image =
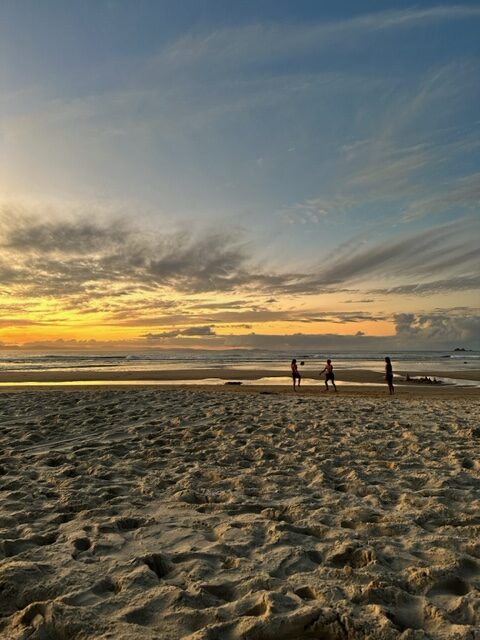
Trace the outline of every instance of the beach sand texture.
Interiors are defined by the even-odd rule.
[[[201,640],[406,639],[480,639],[480,524],[479,399],[366,398],[337,395],[243,394],[195,389],[111,389],[36,390],[0,394],[0,534],[0,637],[14,640],[121,639]]]

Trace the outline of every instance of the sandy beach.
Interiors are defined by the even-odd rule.
[[[10,639],[116,639],[269,640],[400,638],[469,639],[480,637],[480,465],[478,457],[480,397],[473,395],[386,397],[337,394],[297,394],[259,389],[138,387],[7,390],[0,394],[1,444],[0,635]]]

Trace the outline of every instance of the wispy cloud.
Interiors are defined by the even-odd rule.
[[[429,282],[406,284],[385,288],[377,289],[373,289],[371,293],[383,295],[399,295],[418,296],[461,291],[480,291],[480,275],[475,274],[468,276],[462,276],[433,280]]]
[[[458,165],[458,160],[478,151],[479,147],[478,126],[464,131],[444,128],[445,118],[459,117],[458,95],[469,96],[476,95],[477,79],[476,64],[455,61],[441,67],[428,70],[407,86],[399,84],[385,109],[379,115],[379,119],[372,137],[344,147],[343,151],[350,172],[347,176],[347,187],[351,193],[365,202],[384,199],[404,201],[421,201],[428,198],[433,189],[438,190],[438,176],[451,163]],[[457,166],[453,174],[459,171]],[[468,173],[465,179],[468,184]]]
[[[428,165],[432,158],[432,152],[424,145],[417,145],[405,148],[397,147],[394,140],[387,141],[379,138],[370,146],[370,160],[366,165],[355,172],[350,178],[349,183],[354,189],[373,190],[376,198],[396,196],[409,182],[409,178]]]
[[[103,226],[98,223],[93,223],[83,219],[75,221],[38,221],[33,218],[16,215],[14,223],[8,218],[15,212],[4,208],[2,216],[3,237],[0,241],[4,249],[14,251],[50,255],[58,254],[80,256],[78,255],[106,253],[116,250],[124,241],[127,231],[125,225],[121,220],[117,220],[115,224]]]
[[[346,251],[332,253],[328,267],[321,269],[319,276],[323,283],[340,283],[364,280],[370,278],[380,279],[407,278],[424,280],[448,271],[450,275],[456,272],[466,272],[465,275],[475,273],[479,258],[476,236],[479,226],[474,222],[458,222],[439,225],[423,232],[403,236],[399,239],[387,241],[373,246],[369,243],[358,248],[347,247]]]
[[[409,221],[424,217],[433,213],[437,214],[448,210],[452,208],[469,211],[479,210],[480,206],[480,173],[473,174],[464,176],[456,179],[452,184],[441,187],[434,193],[414,201],[407,207],[403,216],[403,221]]]
[[[341,20],[313,24],[275,25],[254,24],[240,27],[218,29],[214,31],[190,34],[180,38],[160,54],[159,61],[178,71],[181,67],[204,64],[206,60],[215,68],[233,63],[237,66],[259,60],[266,61],[274,59],[297,58],[308,52],[326,49],[339,42],[351,41],[357,36],[357,44],[366,36],[380,31],[413,28],[441,21],[476,19],[480,18],[480,9],[473,5],[441,5],[424,9],[412,8],[401,10],[392,10],[360,15]]]
[[[158,234],[138,233],[115,221],[105,225],[95,224],[83,221],[47,221],[39,222],[34,219],[11,217],[11,212],[3,212],[3,236],[0,243],[7,260],[0,264],[4,282],[12,285],[20,282],[24,294],[51,295],[100,291],[112,283],[122,285],[128,291],[139,286],[151,289],[170,286],[183,291],[209,291],[228,290],[246,278],[241,269],[245,261],[244,245],[232,236],[214,233],[196,238],[190,233]]]
[[[296,225],[319,224],[332,213],[348,209],[353,205],[354,201],[346,196],[337,196],[330,198],[322,198],[322,197],[307,199],[301,202],[282,208],[279,212],[279,214],[283,220],[292,225]]]
[[[458,96],[462,95],[465,102],[478,101],[478,66],[476,61],[457,60],[437,68],[420,71],[418,76],[410,75],[408,80],[382,78],[383,86],[379,90],[369,92],[382,95],[383,107],[372,103],[368,119],[364,117],[363,127],[357,127],[355,140],[346,140],[338,148],[338,155],[332,154],[329,168],[334,167],[336,177],[319,190],[319,195],[283,207],[279,212],[288,223],[318,221],[341,213],[342,219],[357,215],[360,209],[382,208],[384,220],[407,222],[448,212],[470,211],[478,205],[479,173],[471,173],[471,167],[477,165],[480,143],[479,122],[457,127],[444,126],[449,121],[463,122],[462,109]],[[351,94],[357,101],[362,92],[351,87]],[[353,115],[358,116],[358,107]]]
[[[26,318],[0,318],[0,327],[22,327],[22,326],[26,327],[31,326],[43,324],[41,322],[33,320]]]
[[[209,292],[264,296],[296,295],[348,291],[352,286],[373,281],[391,283],[378,291],[408,292],[415,296],[463,283],[463,289],[478,286],[475,276],[478,271],[477,221],[467,219],[437,226],[425,231],[378,243],[344,243],[303,272],[290,271],[282,272],[260,268],[251,254],[247,239],[231,232],[197,235],[187,232],[174,234],[132,229],[125,224],[109,223],[97,224],[83,220],[39,221],[12,215],[4,216],[0,241],[2,256],[0,267],[4,286],[18,297],[50,297],[80,306],[83,299],[88,308],[93,301],[117,322],[133,322],[146,315],[161,322],[158,311],[181,322],[178,303],[173,302],[167,293],[198,294]],[[253,300],[241,309],[234,301],[216,304],[193,301],[189,311],[189,324],[213,323],[219,317],[224,322],[251,323],[286,317],[281,312]],[[148,298],[131,305],[131,298]],[[153,302],[147,297],[154,294],[158,299]],[[324,316],[316,314],[318,321],[324,321]],[[334,315],[329,314],[329,321],[336,322]]]

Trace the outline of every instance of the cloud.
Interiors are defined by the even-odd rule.
[[[143,334],[141,337],[149,341],[162,340],[178,337],[180,331],[174,330],[166,331],[158,333],[151,333]]]
[[[78,339],[63,339],[59,338],[54,340],[42,340],[26,342],[21,345],[12,344],[3,346],[6,348],[29,352],[30,351],[49,351],[93,353],[97,353],[105,351],[117,351],[121,352],[136,351],[144,345],[144,342],[137,340],[103,340],[88,339],[84,340]]]
[[[142,315],[134,317],[126,312],[113,315],[106,323],[124,326],[184,325],[206,321],[219,325],[232,325],[259,324],[267,322],[288,322],[294,321],[308,324],[317,323],[324,323],[345,324],[366,321],[374,322],[387,319],[386,315],[379,313],[369,313],[360,311],[346,312],[328,312],[300,311],[296,309],[273,310],[265,309],[238,311],[221,311],[213,313],[191,313],[190,307],[182,313],[166,313],[162,315],[152,316]]]
[[[117,295],[142,287],[146,291],[164,287],[172,287],[180,291],[198,292],[231,290],[246,280],[247,275],[242,271],[246,258],[243,244],[231,235],[218,233],[196,237],[191,233],[153,234],[136,232],[116,220],[102,225],[83,221],[37,221],[32,218],[18,217],[15,212],[3,210],[0,247],[7,260],[0,263],[0,275],[5,285],[21,284],[24,295],[69,295],[85,293],[92,295],[116,295],[111,283],[121,284],[122,290]]]
[[[448,315],[444,313],[410,314],[395,314],[394,319],[397,336],[403,340],[422,339],[427,344],[438,342],[452,345],[456,343],[466,344],[471,348],[479,347],[480,341],[480,317],[478,313],[459,316],[455,314]]]
[[[328,216],[331,211],[339,208],[340,204],[338,200],[334,201],[325,200],[321,198],[309,199],[303,201],[281,209],[278,214],[289,224],[318,224]]]
[[[114,220],[104,223],[85,222],[86,216],[76,220],[39,220],[32,216],[22,216],[16,211],[3,209],[2,216],[0,247],[4,256],[0,269],[3,284],[15,291],[16,296],[72,298],[78,304],[81,300],[127,298],[133,293],[148,293],[172,290],[192,294],[207,292],[233,292],[240,289],[271,294],[311,290],[310,274],[261,272],[247,252],[247,245],[237,233],[212,233],[199,236],[189,232],[166,233],[158,232],[134,231],[124,223]],[[248,322],[257,320],[253,309],[250,317],[241,319]],[[319,291],[319,285],[315,281],[314,290]]]
[[[367,164],[357,170],[349,179],[350,186],[356,189],[370,190],[374,192],[376,197],[392,196],[409,184],[410,177],[428,165],[432,159],[432,152],[424,145],[416,145],[412,147],[392,148],[388,142],[380,137],[372,145],[370,149],[371,158]]]
[[[383,350],[390,351],[403,349],[422,350],[426,348],[451,350],[457,346],[463,346],[473,349],[480,349],[480,315],[478,310],[462,308],[458,309],[446,309],[439,312],[418,314],[412,313],[394,314],[395,335],[389,336],[366,335],[360,330],[353,335],[323,334],[307,334],[299,333],[288,335],[269,335],[252,333],[239,336],[225,336],[225,345],[230,347],[261,348],[298,352],[302,350],[329,352],[345,349],[372,350]]]
[[[0,318],[0,327],[16,327],[27,326],[40,325],[44,323],[32,320],[25,318]]]
[[[409,221],[421,218],[433,213],[437,214],[452,208],[458,208],[466,210],[478,210],[480,206],[480,173],[476,173],[459,178],[448,188],[444,188],[430,196],[415,200],[407,207],[403,216],[403,221]]]
[[[431,313],[408,313],[394,314],[395,335],[386,336],[366,335],[360,330],[350,335],[331,333],[310,333],[276,334],[254,333],[239,335],[217,335],[211,325],[202,325],[155,333],[144,334],[137,339],[101,341],[93,340],[51,340],[26,343],[21,347],[24,351],[37,350],[98,352],[102,351],[133,352],[150,348],[186,348],[213,347],[225,349],[258,349],[288,351],[292,353],[309,352],[328,354],[339,350],[380,351],[390,352],[405,349],[422,350],[426,348],[450,350],[458,346],[474,349],[480,349],[480,315],[478,309],[462,307],[438,309]],[[20,348],[16,345],[3,343],[2,348]]]
[[[310,352],[327,355],[335,351],[347,350],[391,352],[404,349],[421,350],[426,348],[444,350],[451,350],[456,347],[480,349],[480,316],[477,309],[445,309],[440,312],[425,314],[395,314],[395,335],[385,336],[366,335],[360,330],[351,335],[328,333],[319,334],[311,333],[278,334],[252,333],[240,335],[207,335],[208,345],[203,341],[202,335],[194,336],[184,336],[181,330],[146,334],[135,340],[114,340],[108,341],[86,340],[62,340],[30,342],[21,346],[2,343],[2,348],[9,349],[52,351],[80,351],[84,352],[115,351],[122,353],[152,348],[157,349],[159,344],[164,348],[197,348],[203,346],[227,349],[252,349],[285,351],[294,354]]]
[[[480,275],[475,274],[470,276],[463,276],[433,281],[429,282],[399,285],[388,288],[378,289],[373,289],[372,293],[385,295],[389,294],[394,295],[411,295],[416,296],[449,292],[462,291],[471,291],[480,289]]]
[[[352,300],[344,300],[343,303],[346,304],[364,304],[376,302],[374,298],[364,298],[366,299]]]
[[[405,78],[378,76],[383,85],[368,92],[383,95],[382,109],[371,103],[369,118],[363,126],[355,125],[341,139],[336,154],[332,149],[329,170],[334,175],[330,192],[326,184],[317,196],[284,207],[280,212],[288,223],[308,223],[308,216],[357,215],[362,206],[365,210],[365,215],[371,218],[373,207],[382,207],[382,219],[390,211],[389,217],[395,221],[410,222],[429,215],[436,215],[447,212],[475,211],[479,200],[479,175],[468,173],[467,165],[476,166],[480,141],[476,128],[478,123],[473,122],[464,106],[478,101],[477,61],[453,60],[449,64],[420,71]],[[348,93],[350,99],[362,104],[363,91],[352,83]],[[460,124],[454,127],[445,126],[446,120]],[[464,96],[460,104],[458,95]]]
[[[480,203],[480,173],[467,174],[451,180],[468,155],[475,162],[480,143],[478,139],[472,140],[473,133],[457,134],[454,142],[448,139],[452,134],[422,123],[421,127],[423,142],[410,145],[404,143],[411,137],[419,138],[419,122],[431,111],[446,113],[459,113],[450,105],[449,98],[454,102],[458,93],[467,94],[469,89],[460,82],[454,69],[448,68],[435,82],[431,81],[431,92],[420,99],[416,90],[408,91],[398,88],[387,109],[387,115],[382,115],[374,138],[342,146],[339,159],[332,158],[337,164],[337,174],[333,184],[338,185],[335,192],[329,193],[327,186],[321,195],[291,204],[280,209],[278,215],[288,224],[316,224],[337,218],[346,219],[354,215],[365,215],[368,219],[372,217],[372,208],[381,206],[382,218],[407,223],[432,215],[447,213],[462,214],[475,213]],[[429,83],[423,77],[419,84]],[[411,102],[418,103],[416,109],[411,106]],[[407,104],[410,111],[406,115]],[[424,87],[419,92],[425,93]]]
[[[377,279],[407,277],[423,279],[454,270],[467,271],[466,275],[470,276],[478,267],[479,256],[477,242],[478,224],[473,221],[456,221],[458,222],[439,225],[430,229],[376,245],[362,245],[359,249],[333,253],[329,261],[330,266],[321,271],[321,279],[324,284],[337,282],[356,281],[373,277]]]
[[[20,350],[21,348],[19,345],[7,343],[0,341],[0,349],[11,350]]]
[[[270,311],[266,309],[254,310],[247,309],[243,311],[228,311],[230,310],[203,313],[196,311],[192,312],[187,304],[184,304],[184,311],[172,312],[154,316],[142,315],[133,316],[127,312],[111,315],[111,322],[116,325],[129,326],[142,326],[165,325],[174,324],[183,325],[195,323],[208,322],[217,324],[230,323],[249,323],[253,322],[280,321],[291,319],[291,312],[287,311]]]
[[[181,331],[179,335],[186,336],[209,336],[216,335],[215,332],[211,326],[198,326],[196,327],[190,327]]]
[[[404,348],[419,349],[424,347],[420,340],[401,340],[395,336],[344,335],[331,333],[315,334],[300,333],[285,335],[261,334],[250,333],[241,335],[229,336],[224,336],[224,348],[262,349],[289,352],[296,355],[310,352],[327,355],[333,352],[350,350],[361,351],[385,351],[386,353]],[[448,348],[443,345],[438,348]]]
[[[207,64],[215,70],[225,65],[238,67],[259,60],[264,64],[269,61],[284,59],[295,59],[314,51],[320,51],[339,43],[344,47],[346,42],[351,46],[361,45],[366,36],[387,30],[412,28],[432,24],[439,21],[474,19],[480,18],[480,9],[474,6],[462,5],[423,8],[411,8],[400,10],[391,10],[359,15],[350,18],[334,21],[325,21],[314,24],[292,24],[288,25],[260,24],[218,29],[212,32],[192,33],[179,39],[163,51],[158,58],[158,63],[178,72],[183,68]]]
[[[82,220],[70,221],[44,221],[40,222],[28,217],[15,216],[15,224],[4,219],[15,212],[3,209],[3,237],[0,245],[7,250],[48,254],[70,254],[77,255],[103,253],[114,250],[123,245],[125,236],[128,232],[123,222],[116,220],[114,225],[103,225]]]
[[[205,337],[216,336],[214,329],[210,326],[203,325],[205,326],[194,326],[183,329],[178,329],[157,333],[148,333],[141,336],[148,341],[162,340],[181,337]]]
[[[310,314],[307,318],[302,320],[302,322],[307,322],[311,323],[324,322],[338,324],[343,324],[363,322],[367,321],[374,322],[384,320],[388,317],[382,313],[376,314],[358,311],[360,312],[341,312],[317,314]]]
[[[243,303],[249,296],[294,296],[307,294],[350,292],[354,283],[375,281],[386,285],[375,291],[417,295],[456,287],[465,289],[478,287],[478,222],[466,219],[375,244],[366,241],[345,243],[302,272],[270,270],[255,263],[246,239],[233,232],[214,233],[200,235],[190,232],[167,233],[151,230],[135,230],[114,220],[105,223],[85,222],[86,217],[76,220],[55,221],[21,217],[10,211],[8,216],[4,215],[0,231],[0,271],[1,283],[15,299],[51,297],[61,303],[64,309],[90,309],[95,306],[109,315],[105,320],[138,325],[142,316],[151,324],[170,324],[168,318],[175,318],[178,323],[201,324],[218,322],[252,323],[278,319],[292,320],[291,314],[249,302]],[[209,293],[234,294],[236,299],[223,303],[180,300],[171,295]],[[361,321],[365,318],[350,314],[315,314],[316,321]],[[312,314],[304,314],[303,319],[312,322]],[[294,318],[302,319],[297,311]]]
[[[241,300],[215,302],[206,300],[202,302],[196,302],[189,305],[189,308],[194,309],[243,309],[247,308],[252,305],[248,301],[240,299]]]

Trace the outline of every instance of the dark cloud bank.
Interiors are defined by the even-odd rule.
[[[239,335],[217,336],[214,327],[192,327],[192,332],[176,331],[144,334],[144,338],[151,344],[161,345],[169,338],[180,338],[187,335],[194,336],[205,335],[209,337],[209,345],[227,348],[237,348],[306,351],[322,351],[347,349],[364,351],[382,349],[386,351],[408,349],[419,349],[432,348],[450,350],[458,346],[480,349],[480,316],[471,311],[464,310],[462,314],[447,317],[444,312],[428,314],[394,314],[393,319],[396,330],[396,336],[366,336],[360,330],[354,335],[296,333],[291,335],[269,335],[253,333]],[[180,341],[178,346],[188,346],[188,341]]]

